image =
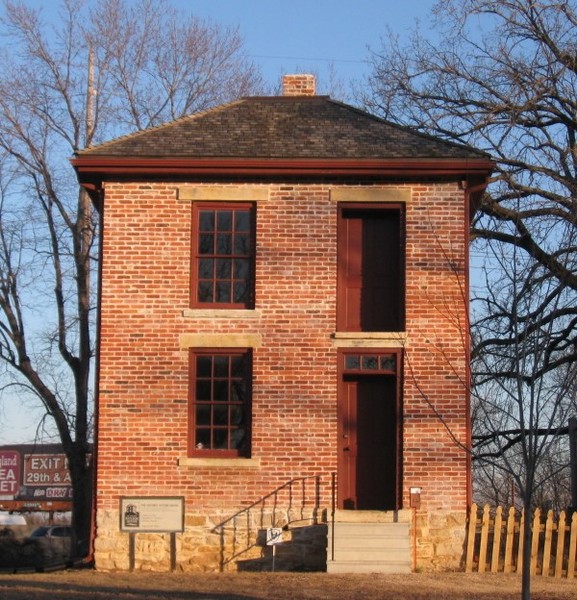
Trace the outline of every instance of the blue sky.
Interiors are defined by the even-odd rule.
[[[277,87],[283,73],[311,72],[319,76],[321,86],[328,78],[329,65],[343,85],[362,80],[369,72],[370,49],[378,50],[381,38],[387,35],[388,28],[400,36],[408,35],[417,18],[425,31],[431,20],[431,10],[436,0],[300,0],[166,0],[170,4],[186,15],[192,15],[225,26],[237,26],[244,41],[246,54],[260,67],[268,86]],[[40,8],[49,19],[56,14],[64,0],[22,0],[31,7]],[[87,0],[89,5],[95,5],[99,0]],[[141,0],[128,0],[132,5]]]
[[[246,46],[247,53],[261,68],[267,82],[273,86],[279,81],[282,73],[315,72],[323,79],[331,62],[338,77],[346,83],[352,80],[359,80],[369,72],[369,48],[378,49],[382,35],[386,35],[387,26],[400,35],[406,34],[417,17],[425,27],[435,0],[359,0],[355,1],[335,0],[172,0],[172,5],[203,18],[208,18],[222,25],[238,25]]]
[[[266,82],[272,87],[277,86],[283,73],[311,72],[319,76],[319,91],[323,93],[322,84],[326,85],[331,64],[337,78],[346,86],[355,81],[360,82],[370,71],[368,60],[370,55],[369,48],[379,49],[381,38],[387,34],[387,27],[400,36],[407,35],[417,18],[425,29],[430,20],[430,11],[436,0],[358,0],[354,1],[334,0],[170,0],[170,4],[183,11],[225,26],[238,26],[245,43],[246,54],[261,68]],[[0,444],[30,441],[34,440],[37,421],[33,406],[3,403],[0,407]],[[47,15],[58,8],[61,0],[27,0],[30,6],[42,8]]]

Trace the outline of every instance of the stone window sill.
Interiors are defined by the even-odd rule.
[[[255,309],[251,310],[247,309],[185,309],[182,313],[184,318],[210,319],[212,320],[220,318],[227,319],[256,319],[261,317],[261,311]]]
[[[332,340],[335,347],[371,347],[392,348],[405,347],[407,340],[407,332],[336,332],[331,335]]]
[[[217,467],[221,468],[226,467],[235,468],[260,468],[260,459],[256,458],[205,458],[183,457],[178,459],[178,465],[183,467],[204,468],[210,468]]]

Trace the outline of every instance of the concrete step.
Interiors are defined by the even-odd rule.
[[[336,549],[334,557],[334,561],[380,562],[384,564],[387,563],[408,562],[409,555],[394,549],[373,549],[350,548],[348,549]]]
[[[333,539],[333,526],[328,526],[327,567],[328,572],[350,573],[368,573],[372,572],[391,573],[406,573],[411,571],[409,528],[408,523],[385,523],[381,521],[375,523],[363,522],[335,522]]]
[[[408,538],[409,532],[409,525],[405,523],[350,523],[340,522],[334,524],[335,539],[338,531],[338,537],[363,537],[374,538],[378,537],[385,538]],[[331,536],[333,527],[329,523],[328,530]]]
[[[385,563],[381,561],[342,561],[327,561],[327,573],[339,573],[343,574],[352,573],[371,573],[398,574],[411,573],[411,569],[410,564],[403,561],[395,562],[389,561]]]
[[[336,509],[334,515],[335,522],[358,523],[390,523],[394,524],[405,523],[410,523],[412,516],[411,510],[387,511],[352,510]]]
[[[364,536],[360,537],[342,537],[338,536],[332,545],[332,538],[329,537],[329,546],[338,549],[344,548],[345,549],[353,548],[373,550],[399,550],[408,551],[410,547],[408,538],[386,537],[379,536],[371,537]]]
[[[409,529],[407,524],[381,524],[335,523],[334,530],[334,547],[338,548],[342,547],[379,548],[396,548],[404,550],[409,550]],[[333,544],[332,539],[333,531],[332,527],[329,527],[328,535],[329,541],[329,546]]]

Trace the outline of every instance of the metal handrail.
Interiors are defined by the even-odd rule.
[[[336,482],[337,473],[332,471],[331,476],[331,524],[330,522],[331,530],[331,560],[334,561],[335,557],[335,524],[336,502],[336,490],[337,480]]]
[[[289,529],[291,524],[310,520],[315,525],[319,523],[320,491],[321,475],[310,475],[291,479],[261,498],[240,510],[215,526],[211,531],[220,535],[221,549],[220,567],[222,571],[224,566],[257,545],[257,539],[251,540],[250,535],[251,524],[250,519],[256,510],[261,511],[260,522],[256,527],[263,528],[264,512],[268,501],[272,499],[272,512],[270,526],[274,527],[277,522],[277,511],[283,511],[286,521],[283,525],[283,529]],[[232,555],[226,559],[224,555],[225,543],[225,528],[230,525],[234,526],[240,518],[246,518],[247,526],[247,538],[245,547],[234,551]],[[308,495],[307,481],[314,480],[312,515],[304,519],[304,509],[307,504]],[[294,489],[300,483],[300,493],[296,496],[296,500],[300,499],[300,518],[291,519],[291,512],[295,507]],[[278,504],[279,496],[286,490],[288,494],[288,503],[282,509]]]

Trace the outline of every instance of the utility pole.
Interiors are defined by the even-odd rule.
[[[577,511],[577,418],[573,417],[569,419],[569,424],[568,429],[569,433],[570,455],[571,488],[571,511]]]

